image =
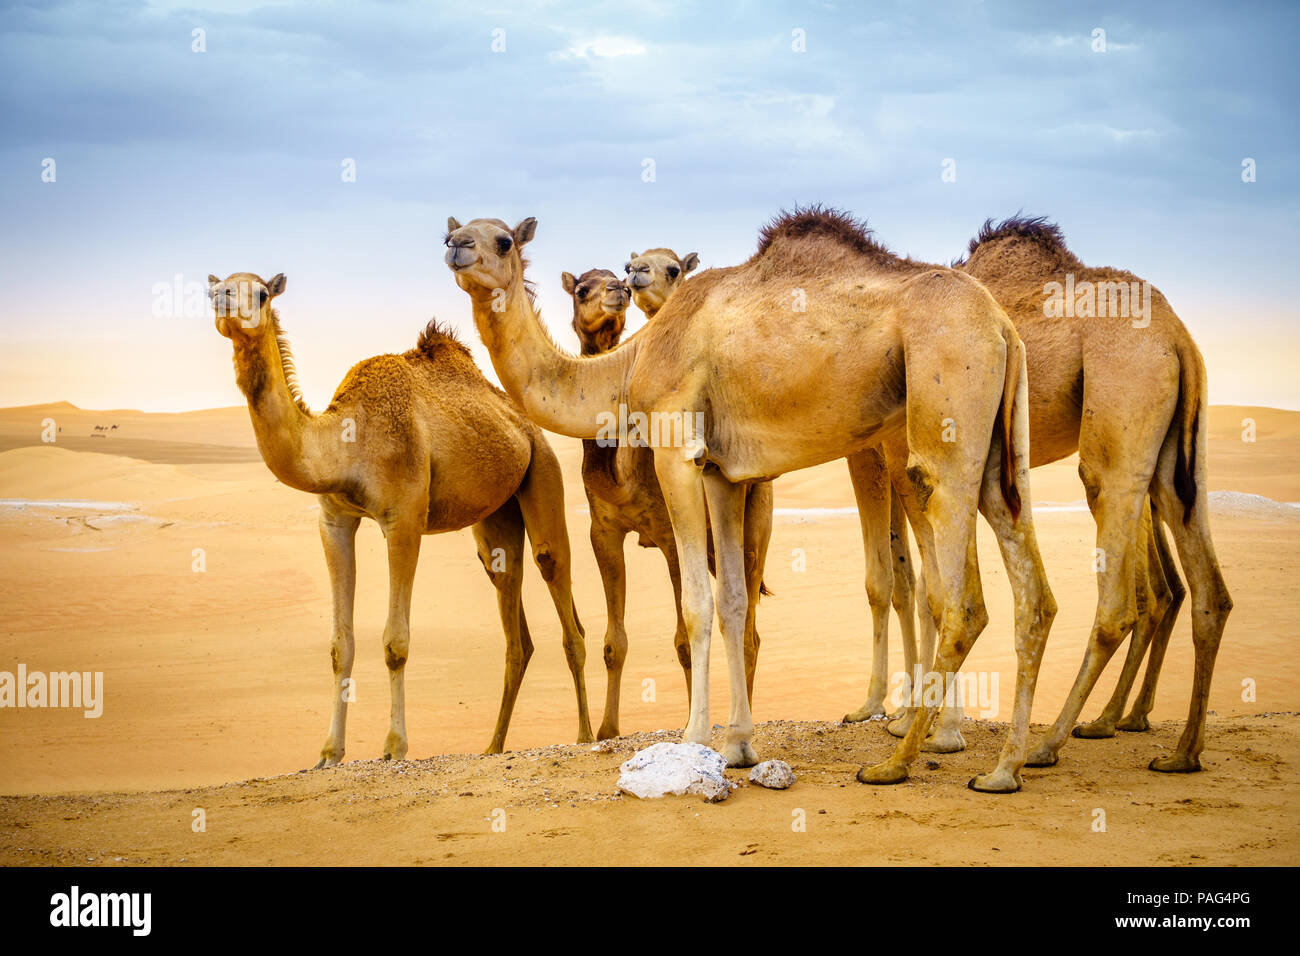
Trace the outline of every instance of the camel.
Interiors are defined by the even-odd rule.
[[[859,510],[867,568],[865,586],[873,623],[873,664],[866,702],[858,710],[843,717],[845,722],[861,721],[885,714],[884,705],[888,690],[888,623],[891,604],[899,618],[904,658],[905,689],[919,681],[916,653],[916,592],[906,522],[899,497],[889,494],[887,469],[882,450],[871,447],[846,459]],[[669,248],[654,248],[640,254],[633,252],[624,268],[634,302],[650,320],[699,263],[696,252],[681,258]],[[926,750],[951,752],[965,748],[960,733],[960,709],[954,725],[947,708],[942,711],[936,726],[923,745]],[[923,631],[922,648],[927,662],[933,659],[933,628]],[[890,533],[888,540],[877,528],[889,521]],[[903,726],[901,718],[894,726]]]
[[[1007,317],[981,284],[958,271],[897,258],[846,213],[816,208],[784,213],[763,229],[755,256],[739,266],[708,270],[680,287],[644,330],[607,354],[581,359],[558,350],[538,317],[526,282],[521,248],[535,236],[536,219],[527,218],[512,228],[498,219],[448,220],[446,263],[472,302],[474,321],[503,385],[539,426],[578,438],[592,438],[624,409],[654,424],[675,423],[674,439],[652,443],[656,476],[666,499],[682,573],[682,609],[691,646],[693,681],[685,741],[709,744],[708,654],[715,602],[709,588],[706,515],[712,526],[717,568],[717,610],[727,654],[731,709],[721,752],[729,766],[749,766],[756,761],[743,655],[747,594],[742,545],[747,485],[883,444],[889,472],[919,539],[927,585],[942,600],[942,637],[931,677],[948,686],[987,620],[974,545],[974,515],[981,511],[997,531],[1016,603],[1017,686],[1012,725],[996,767],[969,782],[976,791],[1009,792],[1019,789],[1037,668],[1055,608],[1034,535],[1028,485],[1028,416],[1023,347]],[[937,707],[923,699],[909,732],[885,761],[858,771],[859,782],[885,785],[904,781]],[[807,306],[798,323],[790,322],[791,304]]]
[[[582,473],[591,516],[590,538],[600,572],[607,603],[607,626],[604,648],[607,682],[606,704],[597,739],[618,737],[621,678],[628,647],[625,625],[626,567],[623,548],[626,535],[634,532],[642,546],[656,547],[664,554],[672,584],[677,617],[674,645],[685,676],[688,696],[691,688],[691,656],[681,605],[681,577],[671,522],[655,473],[652,449],[635,443],[614,443],[584,438]],[[560,276],[563,289],[573,298],[573,324],[583,356],[597,356],[616,347],[624,329],[630,294],[628,287],[608,270],[592,269],[577,277],[567,271]],[[760,593],[767,593],[761,581],[771,528],[772,498],[770,482],[753,485],[746,508],[745,553],[748,596],[745,648],[748,693],[752,702],[754,668],[760,639],[756,627],[756,611]]]
[[[319,526],[334,599],[330,650],[334,687],[330,728],[316,768],[341,762],[354,649],[355,534],[363,516],[376,520],[386,537],[389,567],[389,606],[383,638],[391,692],[391,724],[383,748],[383,759],[403,759],[408,749],[404,707],[404,668],[409,652],[411,595],[422,536],[471,527],[479,558],[495,588],[507,647],[504,692],[489,753],[501,752],[524,673],[533,648],[521,601],[525,531],[560,618],[565,652],[577,696],[579,742],[592,741],[583,673],[585,636],[572,602],[570,558],[559,464],[542,434],[507,396],[486,382],[466,347],[432,321],[409,352],[368,358],[350,369],[324,413],[312,413],[302,397],[290,348],[272,301],[286,290],[283,273],[266,282],[253,273],[237,273],[224,280],[208,276],[218,332],[232,341],[237,384],[246,397],[259,450],[270,471],[285,485],[316,494],[320,503]]]
[[[1013,217],[996,226],[987,220],[959,267],[984,283],[1014,321],[1025,342],[1029,372],[1031,468],[1080,452],[1080,473],[1098,528],[1098,608],[1085,658],[1062,713],[1028,759],[1029,766],[1053,766],[1067,737],[1098,738],[1148,730],[1156,686],[1168,641],[1185,595],[1162,525],[1173,532],[1193,593],[1196,662],[1189,719],[1174,755],[1151,760],[1150,769],[1163,772],[1199,771],[1210,682],[1217,649],[1232,603],[1218,565],[1209,531],[1205,471],[1205,372],[1200,352],[1164,297],[1152,288],[1149,307],[1143,299],[1149,285],[1126,271],[1088,268],[1070,252],[1058,227],[1043,218]],[[1116,648],[1131,631],[1132,637],[1117,687],[1096,721],[1074,726],[1088,695]],[[1077,290],[1084,307],[1059,314],[1047,297],[1057,291]],[[958,735],[960,707],[943,709],[935,734]],[[1123,709],[1148,649],[1151,654],[1141,689],[1127,717]],[[907,731],[906,719],[888,726],[896,736]],[[927,656],[924,620],[921,659]]]
[[[634,303],[651,320],[672,293],[699,264],[698,254],[693,252],[684,257],[678,257],[673,250],[666,248],[653,248],[641,253],[632,252],[624,268]]]

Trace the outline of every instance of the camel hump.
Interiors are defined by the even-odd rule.
[[[846,211],[818,204],[781,212],[761,229],[755,260],[786,248],[798,248],[801,241],[819,238],[829,239],[860,255],[871,257],[897,258],[885,246],[875,239],[872,231],[864,221],[856,219]]]
[[[441,323],[436,317],[431,319],[419,336],[417,342],[416,351],[430,358],[437,358],[444,350],[449,348],[457,350],[467,356],[470,355],[469,349],[458,339],[452,327]]]

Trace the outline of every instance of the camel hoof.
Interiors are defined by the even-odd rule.
[[[1202,767],[1197,757],[1189,757],[1176,753],[1166,757],[1159,757],[1152,760],[1149,765],[1150,770],[1163,773],[1192,773],[1201,771]]]
[[[1150,722],[1146,715],[1130,715],[1119,720],[1115,725],[1118,730],[1128,732],[1144,732],[1150,730]]]
[[[843,723],[854,723],[866,721],[886,714],[882,704],[876,703],[874,704],[869,701],[856,711],[845,715],[843,718]]]
[[[759,762],[756,754],[751,745],[748,741],[735,741],[726,743],[721,752],[726,761],[726,766],[730,768],[739,768],[752,767]]]
[[[595,742],[595,738],[589,729],[585,731],[580,731],[576,743],[581,744],[587,744]]]
[[[322,751],[318,762],[310,769],[317,770],[334,766],[342,762],[343,752]]]
[[[1115,736],[1116,725],[1110,721],[1100,718],[1093,722],[1079,725],[1073,728],[1071,734],[1074,738],[1083,739],[1107,739]]]
[[[597,733],[597,740],[604,740],[616,738],[620,735],[617,725],[602,724]]]
[[[914,718],[904,716],[895,719],[886,724],[886,731],[892,736],[898,738],[904,738],[910,730]]]
[[[887,761],[870,767],[863,767],[857,772],[856,779],[861,783],[875,785],[889,785],[901,783],[908,779],[908,772],[906,767]]]
[[[978,775],[970,780],[967,785],[970,790],[983,793],[1015,793],[1021,789],[1022,782],[1018,775],[1009,771],[1000,771],[996,769],[990,773]]]
[[[949,732],[940,731],[930,734],[922,743],[920,749],[925,752],[943,754],[965,751],[967,744],[959,730],[953,730]]]
[[[483,752],[484,755],[498,755],[504,752],[503,746],[494,742],[487,747]]]
[[[1030,753],[1025,762],[1025,766],[1032,767],[1051,767],[1056,765],[1059,759],[1056,752],[1046,747],[1040,747]]]

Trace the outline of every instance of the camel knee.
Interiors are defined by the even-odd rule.
[[[406,663],[409,651],[409,636],[391,636],[386,638],[384,646],[386,665],[390,671],[400,670]]]
[[[691,666],[691,653],[689,641],[683,636],[682,640],[676,642],[675,647],[680,666],[686,670],[690,670]]]
[[[625,663],[627,651],[627,643],[625,638],[620,641],[607,637],[603,649],[603,658],[606,669],[610,671],[621,671]]]
[[[544,580],[549,584],[557,580],[560,569],[560,562],[548,547],[543,547],[534,552],[534,559]]]

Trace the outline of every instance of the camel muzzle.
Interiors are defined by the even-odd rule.
[[[450,246],[444,258],[448,266],[454,270],[464,269],[478,262],[478,257],[471,247],[465,246]]]

